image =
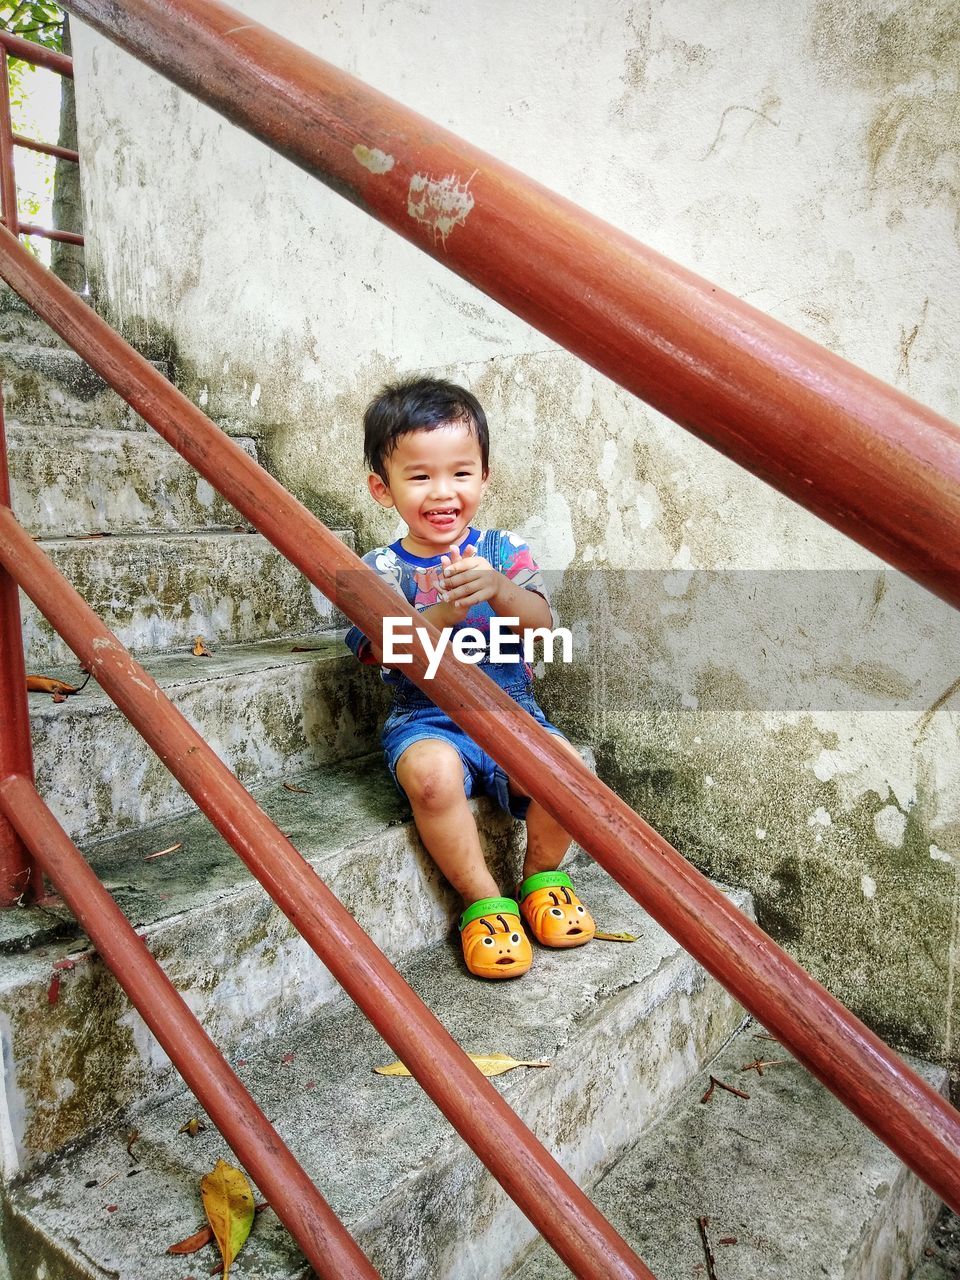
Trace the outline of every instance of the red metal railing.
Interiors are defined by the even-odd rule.
[[[571,351],[769,483],[953,602],[960,605],[960,430],[950,422],[450,133],[216,0],[69,0],[66,7],[140,59],[286,156]]]
[[[33,762],[31,736],[26,696],[26,677],[17,585],[12,576],[0,566],[0,778],[15,774],[33,779]],[[41,879],[26,847],[13,827],[0,814],[0,908],[34,900],[40,891]],[[0,397],[0,507],[10,507],[11,501],[2,402]]]
[[[14,235],[34,235],[58,241],[82,246],[85,240],[81,234],[21,222],[19,214],[15,170],[15,146],[79,163],[79,155],[76,151],[25,137],[13,132],[7,59],[14,57],[73,79],[72,58],[20,37],[0,30],[0,207],[3,222]]]
[[[483,747],[720,982],[947,1202],[960,1208],[960,1116],[915,1073],[615,795],[564,750],[488,678],[446,655],[432,681],[425,680],[426,654],[416,645],[408,674]],[[421,618],[314,517],[67,288],[24,251],[8,233],[0,229],[0,275],[161,434],[366,634],[380,635],[384,616],[407,616],[424,626]],[[38,588],[39,568],[25,569],[26,540],[21,531],[18,540],[0,539],[0,560],[30,595]],[[468,1113],[462,1133],[476,1150],[484,1140],[484,1126]],[[38,605],[61,631],[66,620],[34,595]],[[111,691],[126,712],[128,694],[121,683]],[[167,749],[160,755],[170,766],[182,763]],[[367,1014],[389,1041],[374,1009]],[[430,1079],[417,1077],[430,1093]],[[93,654],[95,675],[104,683]],[[15,528],[8,514],[3,528]],[[244,840],[243,824],[234,838]]]

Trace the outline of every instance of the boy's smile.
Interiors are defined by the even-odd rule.
[[[402,540],[403,547],[412,554],[426,558],[439,555],[464,539],[487,486],[488,475],[483,470],[480,446],[475,431],[465,423],[455,422],[430,429],[415,430],[401,436],[385,464],[387,482],[374,473],[367,478],[371,494],[383,507],[394,507],[410,531]]]

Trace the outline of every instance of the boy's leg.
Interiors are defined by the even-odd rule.
[[[422,739],[415,742],[403,752],[396,765],[396,776],[410,803],[419,835],[429,854],[443,874],[468,905],[481,899],[498,897],[501,892],[486,866],[475,822],[465,794],[462,763],[459,754],[451,743],[438,739]]]
[[[527,844],[521,880],[525,880],[530,876],[543,871],[552,871],[559,867],[571,843],[571,838],[559,823],[535,800],[531,800],[526,817]],[[556,737],[557,744],[579,760],[579,753],[564,739]],[[511,781],[510,789],[513,794],[522,794]]]
[[[558,869],[570,843],[569,834],[535,801],[531,801],[526,814],[527,848],[518,895],[523,918],[539,942],[549,947],[562,948],[578,947],[590,941],[596,932],[593,917],[575,894],[570,878]],[[567,751],[579,759],[579,755],[569,743],[558,737],[557,741]]]

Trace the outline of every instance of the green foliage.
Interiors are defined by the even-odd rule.
[[[55,51],[62,51],[63,12],[56,4],[42,3],[33,0],[21,0],[20,3],[0,3],[0,25],[4,30],[35,42]]]

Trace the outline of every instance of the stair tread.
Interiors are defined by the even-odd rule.
[[[209,657],[199,658],[189,652],[137,654],[137,661],[165,690],[207,681],[227,679],[251,672],[345,659],[355,662],[343,642],[344,630],[309,633],[211,649]],[[71,695],[65,703],[53,704],[46,694],[30,694],[29,701],[32,716],[48,712],[53,715],[75,714],[113,702],[92,677],[81,693]],[[78,673],[76,664],[61,664],[45,669],[44,674],[76,684],[84,678]]]
[[[91,376],[105,382],[102,378],[74,348],[68,345],[56,345],[34,342],[25,342],[14,339],[0,342],[0,357],[39,359],[46,357],[54,358],[58,361],[66,360],[87,366],[90,370]],[[169,370],[169,361],[152,359],[148,361],[153,367],[167,374]]]
[[[87,547],[93,545],[113,547],[132,544],[148,546],[160,542],[188,545],[200,542],[222,542],[226,540],[237,541],[255,539],[267,545],[271,545],[265,537],[252,528],[243,530],[215,528],[183,532],[167,530],[129,532],[99,536],[95,535],[84,535],[37,539],[44,547],[63,548]],[[342,539],[352,540],[353,531],[332,529],[331,532]]]
[[[253,876],[201,812],[196,809],[158,824],[83,846],[84,855],[123,909],[143,929],[215,900],[225,890],[253,884]],[[294,775],[253,789],[256,800],[310,861],[362,842],[384,827],[409,821],[411,813],[390,779],[380,753]],[[0,952],[15,950],[15,940],[47,945],[51,919],[73,921],[65,906],[54,903],[0,914]],[[146,862],[148,855],[177,844],[181,846],[171,855]],[[32,935],[27,933],[26,921],[32,922]],[[65,942],[62,951],[66,956],[71,946]],[[348,806],[343,803],[345,793],[352,799]]]
[[[190,533],[133,533],[90,538],[58,538],[42,541],[42,547],[59,569],[127,648],[138,653],[183,650],[201,633],[210,647],[254,642],[261,638],[299,635],[343,623],[330,601],[261,534],[220,529]],[[25,652],[29,669],[69,661],[69,648],[28,601],[22,611]],[[347,546],[353,542],[351,531],[333,531]]]
[[[212,645],[212,657],[195,658],[188,638],[177,653],[137,655],[182,715],[199,728],[208,744],[246,786],[259,786],[271,779],[324,766],[373,751],[386,693],[376,675],[358,664],[335,631],[315,631],[225,648]],[[193,809],[192,802],[134,727],[92,679],[81,692],[58,704],[43,692],[29,695],[37,786],[69,833],[83,841],[156,823]],[[80,685],[79,665],[31,668]]]
[[[898,1159],[792,1056],[751,1021],[686,1088],[667,1115],[598,1182],[592,1197],[601,1211],[618,1221],[626,1237],[659,1280],[686,1280],[705,1264],[697,1222],[708,1218],[708,1236],[722,1280],[868,1280],[882,1273],[870,1251],[872,1232],[894,1197],[896,1183],[915,1179]],[[539,1244],[530,1259],[513,1274],[511,1280],[553,1280],[570,1274],[549,1250]],[[906,1059],[934,1088],[945,1088],[946,1071],[928,1063]],[[717,1088],[706,1105],[702,1101],[712,1074],[750,1095],[746,1101]],[[757,1058],[783,1061],[759,1074],[742,1068]],[[861,1253],[859,1270],[851,1263]]]
[[[85,426],[37,427],[14,425],[7,430],[13,508],[19,520],[33,536],[44,539],[65,539],[103,532],[116,536],[120,534],[230,529],[247,524],[237,511],[162,438],[154,433]],[[256,443],[247,436],[234,441],[256,461]]]
[[[235,1055],[238,1073],[336,1210],[371,1244],[376,1241],[381,1214],[398,1212],[434,1167],[457,1161],[475,1178],[476,1162],[413,1080],[377,1077],[371,1069],[396,1057],[356,1008],[340,1006],[327,1009],[276,1040]],[[669,979],[684,985],[695,966],[670,937],[594,863],[576,866],[577,885],[606,927],[632,930],[639,938],[633,945],[594,943],[580,951],[537,951],[533,970],[517,983],[484,984],[466,975],[453,940],[430,949],[405,966],[405,976],[468,1052],[508,1052],[521,1059],[553,1061],[551,1068],[518,1070],[493,1082],[518,1110],[551,1108],[549,1098],[566,1083],[596,1032],[614,1014],[625,991],[645,991],[653,1002]],[[57,1158],[14,1193],[14,1201],[53,1234],[64,1233],[101,1272],[126,1277],[179,1275],[161,1255],[168,1245],[196,1229],[198,1178],[229,1150],[212,1126],[193,1140],[177,1131],[199,1109],[191,1094],[187,1091],[111,1126],[80,1147]],[[304,1264],[292,1242],[264,1216],[264,1230],[256,1227],[237,1274],[300,1276]],[[126,1136],[132,1123],[138,1128],[138,1177],[127,1178]],[[560,1112],[545,1136],[549,1147],[563,1142],[559,1122],[576,1127],[576,1116]],[[393,1269],[383,1269],[384,1278],[412,1275],[410,1259],[397,1256]],[[107,1190],[82,1186],[119,1169],[122,1173]]]

